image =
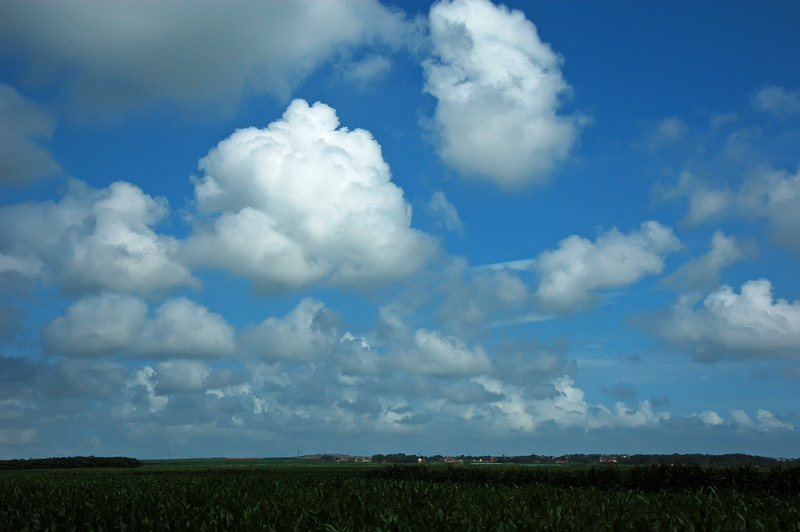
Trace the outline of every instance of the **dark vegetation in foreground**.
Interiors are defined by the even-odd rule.
[[[26,459],[0,460],[0,470],[20,470],[43,469],[62,469],[85,468],[137,468],[142,466],[142,462],[136,458],[120,457],[74,456],[76,457],[55,457],[40,459]]]
[[[0,473],[0,530],[29,531],[58,530],[220,531],[261,530],[290,531],[385,531],[546,530],[636,531],[689,530],[800,531],[800,468],[757,469],[749,467],[726,469],[676,466],[559,468],[411,466],[379,466],[357,467],[341,464],[322,466],[246,467],[198,470],[169,470],[145,467],[137,470],[29,471]]]
[[[531,485],[548,485],[563,488],[593,488],[603,490],[628,490],[640,493],[653,493],[665,490],[683,490],[704,491],[734,490],[746,492],[793,496],[800,496],[800,467],[779,467],[763,470],[747,466],[735,468],[653,465],[641,467],[623,468],[608,466],[570,469],[535,467],[489,468],[441,467],[390,465],[367,472],[366,476],[386,480],[410,480],[440,483],[468,483],[486,486],[494,485],[516,487]]]

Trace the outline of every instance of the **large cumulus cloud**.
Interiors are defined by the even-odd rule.
[[[558,108],[571,89],[561,74],[561,57],[539,38],[536,28],[521,12],[492,4],[487,0],[458,0],[438,2],[430,10],[432,56],[424,64],[426,77],[425,90],[437,99],[437,108],[430,124],[438,139],[439,150],[444,161],[466,175],[487,178],[506,188],[516,188],[547,179],[556,165],[567,157],[581,129],[581,119],[576,116],[558,115]]]
[[[103,189],[94,189],[75,178],[68,181],[66,193],[60,201],[27,202],[0,208],[0,259],[0,270],[31,278],[54,277],[65,292],[121,291],[150,292],[181,286],[197,284],[190,271],[178,258],[178,244],[176,238],[156,233],[154,229],[168,215],[169,209],[165,198],[151,198],[136,186],[126,182],[116,182]]]
[[[42,331],[43,343],[48,350],[76,357],[102,356],[114,353],[139,356],[164,357],[174,356],[187,357],[213,357],[233,354],[235,347],[234,329],[218,314],[211,312],[208,308],[184,298],[168,299],[156,309],[152,318],[148,317],[148,304],[136,296],[103,293],[82,299],[71,305],[63,315],[49,322]]]
[[[68,95],[81,113],[98,117],[160,101],[182,104],[208,104],[225,107],[235,104],[244,91],[273,93],[287,99],[291,89],[326,59],[364,44],[381,42],[395,47],[406,39],[409,26],[402,14],[374,0],[358,0],[226,3],[204,0],[187,4],[180,1],[116,3],[94,0],[53,4],[39,1],[11,0],[0,5],[0,44],[9,43],[27,59],[41,81],[66,75]]]
[[[647,328],[670,343],[690,350],[694,357],[702,360],[758,358],[780,358],[797,359],[800,355],[800,301],[790,303],[783,299],[773,299],[771,282],[766,278],[745,282],[738,293],[728,285],[721,286],[706,296],[699,305],[696,298],[685,296],[664,315],[656,318]]]
[[[281,118],[263,129],[251,128],[238,130],[212,150],[199,164],[204,176],[195,184],[196,207],[210,219],[198,228],[187,244],[187,251],[195,264],[224,268],[247,277],[263,290],[273,292],[304,288],[315,282],[326,282],[333,285],[356,286],[395,280],[416,272],[432,255],[437,245],[432,238],[411,227],[411,207],[404,199],[402,190],[392,182],[389,167],[383,159],[380,146],[368,131],[341,127],[334,109],[319,102],[310,107],[304,100],[294,100]]]

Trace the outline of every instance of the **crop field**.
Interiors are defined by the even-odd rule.
[[[695,467],[589,468],[579,469],[503,467],[488,468],[470,467],[380,466],[277,464],[273,467],[261,463],[230,467],[223,461],[216,467],[169,468],[151,463],[135,470],[80,470],[14,471],[0,472],[0,531],[116,530],[141,531],[265,530],[380,531],[547,530],[645,531],[738,530],[800,531],[800,468],[763,470],[751,468],[717,469]]]

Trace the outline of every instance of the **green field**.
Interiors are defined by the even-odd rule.
[[[720,469],[658,466],[641,468],[616,468],[389,466],[280,459],[254,460],[146,461],[142,468],[121,470],[80,469],[70,470],[12,471],[0,473],[0,531],[87,530],[197,531],[208,530],[387,530],[451,531],[474,530],[768,530],[783,531],[800,530],[800,469],[761,470],[752,468]]]

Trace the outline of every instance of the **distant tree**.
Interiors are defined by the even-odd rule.
[[[123,457],[113,457],[77,456],[75,457],[55,457],[40,459],[27,459],[5,460],[0,460],[0,470],[56,469],[87,468],[132,468],[141,467],[142,462],[135,458]]]

